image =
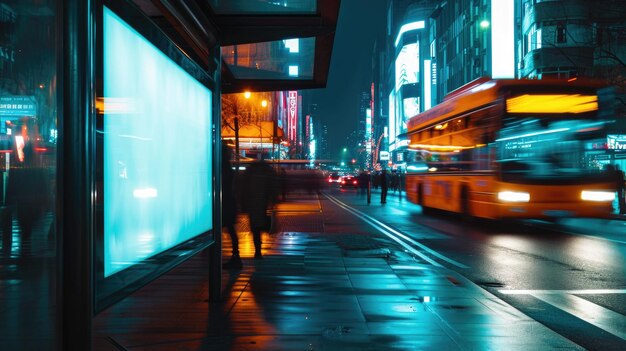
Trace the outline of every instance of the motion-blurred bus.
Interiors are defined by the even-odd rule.
[[[422,206],[424,210],[437,209],[460,213],[466,218],[479,217],[492,219],[515,218],[551,219],[561,217],[606,217],[610,215],[616,191],[615,173],[604,171],[600,158],[606,152],[607,128],[614,128],[615,116],[603,113],[598,92],[604,87],[596,82],[544,80],[499,80],[479,79],[449,94],[442,103],[408,120],[408,136],[412,159],[407,165],[406,188],[408,199]]]

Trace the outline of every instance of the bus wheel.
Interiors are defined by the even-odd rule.
[[[469,201],[469,192],[468,188],[465,186],[461,188],[460,205],[460,212],[462,219],[466,222],[472,222],[474,218],[471,213],[471,211]]]

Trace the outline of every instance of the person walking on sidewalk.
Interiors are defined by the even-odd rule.
[[[614,172],[615,176],[616,188],[618,199],[618,214],[626,214],[626,197],[625,190],[626,186],[625,182],[624,173],[616,164]]]
[[[237,206],[235,192],[235,173],[232,168],[231,161],[231,151],[226,145],[222,145],[222,227],[226,228],[231,239],[232,249],[232,255],[228,262],[222,265],[224,269],[242,269],[242,263],[239,252],[239,245],[238,236],[235,228],[237,216]]]
[[[362,196],[366,195],[368,186],[370,185],[370,178],[369,174],[365,171],[361,171],[358,176],[358,182],[360,191],[360,195]]]
[[[243,180],[243,199],[244,211],[248,214],[251,230],[253,235],[255,250],[255,259],[262,259],[261,243],[261,235],[262,231],[267,231],[269,226],[267,212],[268,206],[276,200],[276,176],[272,168],[265,161],[261,161],[250,164],[245,172]]]
[[[385,204],[386,202],[386,198],[388,190],[388,177],[387,172],[384,168],[381,172],[380,176],[381,196],[381,204]]]

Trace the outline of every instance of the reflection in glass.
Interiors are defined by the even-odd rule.
[[[601,132],[605,127],[606,121],[598,121],[588,117],[584,118],[559,118],[547,115],[538,115],[531,117],[517,117],[507,119],[496,140],[499,147],[499,158],[502,170],[512,176],[519,175],[527,178],[576,177],[586,174],[600,172],[603,167],[594,156],[594,145],[603,145],[606,138]]]
[[[239,79],[312,79],[315,50],[315,38],[302,38],[228,46],[222,48],[222,58],[235,77]]]
[[[56,46],[57,40],[55,26],[55,2],[45,0],[34,2],[9,0],[0,2],[0,227],[2,234],[0,245],[0,325],[0,350],[56,350],[57,309],[56,298],[57,245],[54,219],[55,213],[56,153],[57,131]]]

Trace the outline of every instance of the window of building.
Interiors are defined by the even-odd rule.
[[[559,24],[557,25],[556,34],[556,42],[559,43],[566,43],[566,28],[565,24]]]
[[[527,39],[527,43],[524,49],[524,54],[528,52],[536,49],[540,49],[542,46],[542,29],[537,24],[533,24],[529,31],[526,35]]]

